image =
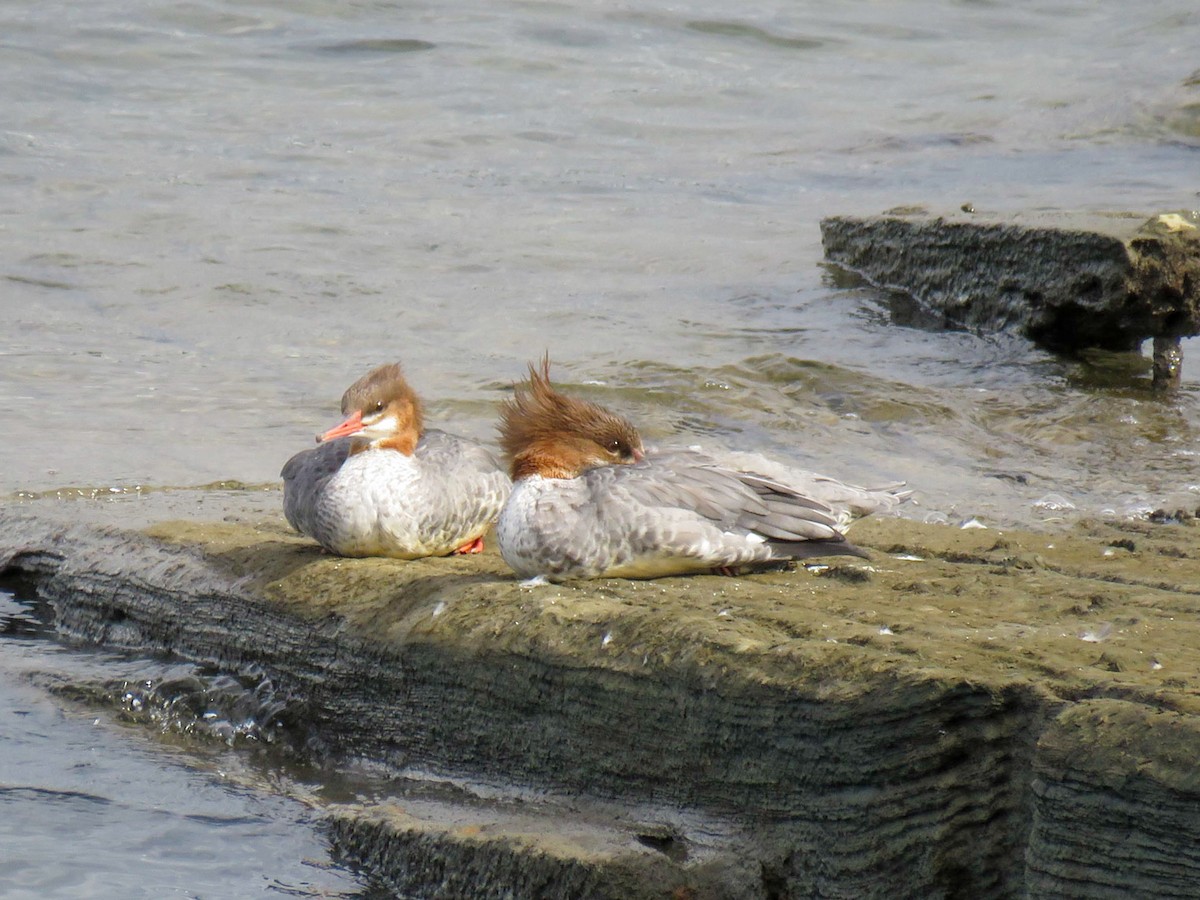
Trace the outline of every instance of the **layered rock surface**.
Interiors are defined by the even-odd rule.
[[[32,580],[68,635],[107,645],[168,652],[233,671],[263,671],[314,735],[306,751],[328,762],[362,759],[397,774],[455,783],[467,798],[458,812],[420,814],[411,803],[328,808],[334,845],[388,885],[421,896],[497,896],[680,897],[1116,896],[1116,891],[1164,897],[1194,896],[1199,881],[1200,573],[1193,525],[1092,525],[1057,535],[954,529],[885,518],[856,525],[855,542],[873,549],[873,563],[750,576],[596,582],[528,588],[517,583],[495,554],[412,562],[333,559],[271,520],[258,525],[165,522],[141,534],[68,524],[0,509],[0,570]]]
[[[1144,216],[1055,213],[995,216],[965,212],[933,215],[920,208],[869,217],[834,216],[820,223],[826,258],[879,287],[905,293],[917,301],[926,319],[943,326],[987,331],[1011,327],[1052,350],[1071,352],[1092,348],[1132,352],[1148,339],[1155,340],[1155,380],[1159,385],[1177,384],[1182,360],[1179,338],[1200,334],[1200,232],[1193,214],[1168,213],[1148,219]]]

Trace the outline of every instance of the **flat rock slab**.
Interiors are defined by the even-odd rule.
[[[780,897],[1015,896],[1193,896],[1200,879],[1200,742],[1200,572],[1195,525],[1091,524],[1057,535],[923,525],[898,519],[866,520],[855,527],[855,541],[873,550],[873,562],[733,578],[706,576],[639,582],[612,580],[530,588],[517,583],[495,554],[412,562],[333,559],[271,520],[256,527],[222,523],[164,523],[142,534],[58,523],[0,508],[0,571],[30,579],[69,635],[107,645],[168,652],[230,670],[263,672],[314,732],[308,751],[330,761],[358,757],[397,774],[444,779],[523,804],[523,817],[441,823],[375,808],[331,810],[335,845],[385,882],[419,896],[454,896],[456,871],[479,874],[479,896]]]
[[[644,898],[757,896],[758,871],[747,872],[742,861],[731,856],[709,858],[704,863],[673,852],[670,836],[653,833],[639,836],[631,827],[599,827],[563,810],[555,816],[484,807],[471,816],[456,815],[453,822],[412,813],[408,805],[380,804],[366,807],[342,806],[329,809],[330,834],[336,853],[370,871],[385,887],[403,897],[490,898],[591,898],[595,900],[638,900]]]
[[[1000,217],[963,213],[934,216],[922,210],[869,217],[830,217],[820,223],[826,258],[881,288],[900,291],[912,297],[942,326],[986,331],[1012,327],[1049,349],[1069,352],[1092,348],[1131,352],[1149,338],[1176,344],[1179,338],[1200,333],[1200,232],[1195,221],[1178,213],[1159,216],[1041,214]]]

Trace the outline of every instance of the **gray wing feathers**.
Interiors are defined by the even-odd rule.
[[[756,453],[733,451],[724,451],[708,454],[701,451],[687,451],[698,457],[705,457],[712,463],[735,470],[756,473],[783,485],[794,491],[831,507],[840,525],[845,526],[852,519],[876,513],[887,513],[911,497],[913,492],[905,489],[903,482],[864,487],[839,481],[833,478],[785,465]]]
[[[453,468],[463,471],[486,473],[501,468],[493,455],[484,447],[472,441],[431,428],[424,433],[418,445],[416,456],[432,468]]]
[[[481,516],[487,521],[494,521],[511,489],[511,481],[494,456],[484,447],[474,442],[437,430],[427,430],[418,445],[415,455],[422,465],[443,475],[438,478],[429,480],[432,488],[445,491],[446,503],[437,503],[433,497],[429,498],[431,507],[463,510],[466,518],[476,520]]]
[[[766,508],[755,495],[745,490],[738,484],[704,469],[664,468],[655,472],[656,478],[638,479],[631,474],[622,486],[628,489],[633,497],[658,506],[690,509],[719,527],[726,529],[735,526],[744,514],[766,514]],[[642,471],[636,468],[627,470],[613,469],[617,473]]]
[[[340,438],[300,452],[291,457],[284,466],[281,473],[284,483],[284,512],[289,524],[298,531],[311,536],[315,533],[317,499],[330,477],[338,471],[348,457],[351,444],[351,438]]]
[[[784,484],[753,473],[737,471],[717,465],[709,457],[685,452],[653,456],[641,465],[614,469],[615,474],[624,475],[623,484],[638,498],[656,498],[661,505],[689,508],[723,529],[740,528],[783,540],[841,539],[832,510],[827,504],[802,494]],[[774,535],[761,530],[760,525],[772,529]]]
[[[654,510],[659,514],[640,516],[643,528],[654,530],[653,540],[689,547],[698,543],[731,540],[744,549],[748,532],[764,538],[769,547],[762,547],[763,558],[792,558],[858,551],[839,532],[829,506],[770,479],[717,466],[710,459],[697,454],[679,453],[651,457],[645,462],[632,466],[601,467],[585,473],[591,495],[603,505],[606,497],[616,508]]]

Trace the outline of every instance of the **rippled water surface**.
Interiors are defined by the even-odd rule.
[[[341,390],[374,364],[400,358],[441,426],[490,440],[496,403],[527,362],[549,349],[564,384],[630,414],[653,441],[750,447],[858,482],[905,480],[918,492],[911,516],[1033,525],[1076,515],[1196,507],[1200,371],[1187,344],[1184,389],[1166,401],[1149,395],[1147,365],[1129,357],[1055,358],[1014,337],[929,332],[896,324],[888,300],[823,268],[817,221],[826,214],[868,214],[907,204],[1001,212],[1045,209],[1156,212],[1200,206],[1200,9],[1190,0],[1134,5],[1107,0],[814,3],[472,2],[193,2],[166,4],[13,0],[0,6],[0,311],[0,497],[53,508],[62,496],[121,500],[66,506],[121,525],[160,510],[212,517],[243,508],[277,515],[279,466],[335,420]],[[259,489],[166,491],[221,481],[249,483]]]
[[[877,212],[902,203],[995,210],[1068,209],[1156,211],[1197,206],[1200,11],[1184,0],[1132,10],[1118,2],[765,4],[748,13],[724,4],[499,3],[475,6],[411,3],[190,3],[151,7],[112,1],[92,4],[7,3],[0,12],[3,129],[0,140],[5,329],[0,334],[0,407],[8,432],[0,450],[0,490],[46,491],[67,486],[125,487],[275,481],[282,460],[334,420],[341,390],[372,364],[401,358],[443,424],[490,438],[494,403],[527,362],[549,348],[564,383],[601,383],[593,392],[637,418],[654,438],[753,445],[851,479],[908,479],[931,511],[1036,521],[1035,502],[1051,491],[1090,511],[1179,500],[1192,485],[1197,379],[1189,367],[1183,394],[1166,404],[1092,366],[1056,360],[1018,339],[923,332],[892,325],[884,298],[837,284],[822,267],[817,222],[824,214]]]

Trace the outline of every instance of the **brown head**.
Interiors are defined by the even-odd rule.
[[[345,420],[319,437],[319,442],[347,436],[361,439],[354,442],[352,453],[365,449],[369,446],[389,448],[409,455],[413,452],[423,430],[423,412],[421,402],[407,382],[399,365],[394,363],[379,367],[356,381],[343,395],[341,407]]]
[[[641,437],[630,422],[598,405],[564,395],[553,388],[549,379],[549,359],[545,357],[538,368],[531,364],[529,382],[517,386],[514,396],[503,404],[501,410],[500,443],[510,463],[510,471],[514,480],[532,475],[554,478],[572,478],[595,466],[635,463],[645,457]]]

